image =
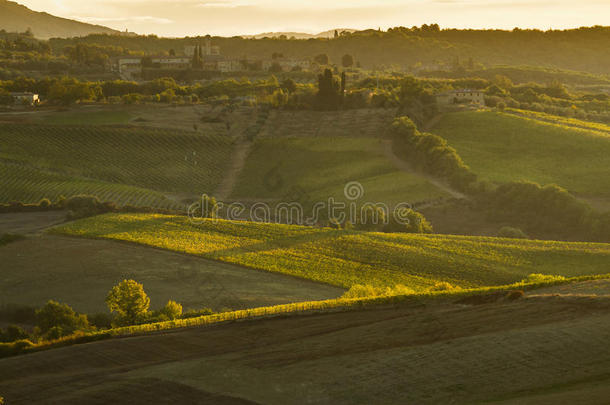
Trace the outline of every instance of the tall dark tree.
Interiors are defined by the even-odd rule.
[[[318,88],[317,99],[319,108],[324,109],[337,109],[341,101],[340,92],[340,86],[330,69],[325,69],[324,73],[318,76]]]

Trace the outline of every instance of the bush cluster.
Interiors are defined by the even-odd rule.
[[[541,186],[535,183],[522,181],[502,184],[493,190],[481,194],[479,201],[490,216],[497,221],[510,223],[520,227],[527,232],[551,235],[558,238],[603,241],[610,241],[610,215],[595,212],[585,203],[581,201],[564,189],[556,185]],[[510,237],[523,237],[518,233],[513,232],[513,236],[500,235]]]

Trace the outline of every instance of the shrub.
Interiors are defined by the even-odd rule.
[[[146,318],[150,304],[150,300],[143,289],[143,285],[133,280],[124,280],[113,287],[106,298],[106,302],[111,313],[117,313],[116,320],[118,325],[133,325]]]
[[[168,319],[172,320],[180,318],[182,314],[183,309],[182,305],[174,301],[170,300],[169,300],[165,307],[160,310],[160,314],[166,315]]]
[[[351,286],[349,290],[342,295],[342,298],[358,298],[371,297],[381,295],[381,290],[370,285],[363,285],[357,284],[352,286]]]
[[[217,200],[213,197],[211,197],[206,194],[204,194],[201,200],[196,203],[192,204],[188,209],[189,215],[196,218],[216,218],[218,214],[219,206]]]
[[[10,325],[4,330],[0,329],[0,342],[11,342],[19,340],[26,339],[29,337],[28,333],[20,327],[16,325]]]
[[[203,309],[195,310],[190,310],[182,314],[181,319],[185,319],[192,318],[209,315],[214,314],[213,310],[209,308],[201,308]]]
[[[528,239],[528,237],[521,229],[507,226],[503,226],[498,232],[497,236],[500,237],[504,238],[521,239]]]
[[[56,339],[63,336],[69,335],[77,331],[86,331],[91,330],[86,315],[78,314],[70,307],[65,304],[61,304],[55,301],[51,300],[36,312],[37,325],[43,335],[48,339]]]
[[[453,285],[447,282],[437,282],[434,286],[430,287],[429,291],[450,291],[457,290],[461,289],[461,288],[457,286],[453,286]]]
[[[51,201],[49,199],[45,198],[44,198],[39,201],[38,206],[43,209],[49,209],[52,205]]]
[[[94,210],[100,208],[101,204],[100,200],[96,196],[86,195],[78,195],[70,197],[66,200],[65,204],[65,208],[71,210],[75,211],[85,209],[90,209]]]
[[[401,284],[396,285],[393,287],[388,287],[382,288],[374,287],[370,285],[363,285],[358,284],[351,286],[349,290],[342,295],[342,298],[362,298],[384,296],[388,296],[405,295],[412,294],[415,292],[413,290]]]
[[[521,290],[514,290],[509,292],[508,292],[506,296],[506,299],[513,301],[521,298],[524,296],[524,292]]]
[[[499,221],[511,222],[523,228],[526,232],[550,235],[556,238],[574,238],[590,240],[594,238],[602,240],[610,234],[610,223],[606,224],[603,216],[592,211],[589,206],[559,186],[553,185],[542,186],[531,182],[512,182],[500,185],[494,190],[480,196],[480,201],[488,215]]]
[[[0,357],[6,357],[22,353],[35,345],[30,341],[25,339],[24,340],[20,340],[10,343],[0,343]]]
[[[432,226],[422,214],[411,209],[403,208],[399,208],[391,215],[390,215],[388,223],[384,228],[384,232],[394,232],[417,233],[432,233],[433,229]]]
[[[529,274],[526,278],[522,280],[522,283],[543,283],[559,281],[564,281],[566,278],[562,276],[554,275],[548,275],[535,273],[533,274]]]

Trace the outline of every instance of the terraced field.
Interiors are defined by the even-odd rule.
[[[415,290],[425,290],[442,280],[463,287],[502,285],[518,281],[533,273],[569,276],[600,274],[607,274],[610,260],[610,244],[552,242],[493,238],[429,235],[368,233],[273,224],[207,220],[194,225],[187,218],[174,216],[109,214],[78,221],[56,229],[61,234],[126,241],[203,256],[207,258],[273,272],[277,272],[344,287],[360,284],[383,286],[405,285]]]
[[[600,125],[580,122],[583,128],[576,128],[574,121],[566,122],[559,120],[555,123],[547,122],[539,117],[527,118],[499,112],[478,111],[452,113],[445,115],[432,131],[448,140],[449,144],[455,148],[466,163],[482,178],[497,182],[506,182],[516,180],[527,180],[545,184],[555,183],[586,199],[602,200],[610,204],[610,135],[600,129]]]
[[[203,135],[193,132],[129,127],[77,126],[60,126],[17,124],[2,124],[0,128],[0,160],[3,184],[0,201],[20,200],[32,203],[44,197],[50,198],[62,194],[66,196],[90,192],[105,200],[141,205],[166,206],[170,204],[161,193],[187,193],[194,195],[213,192],[221,180],[232,147],[230,138]]]
[[[272,111],[266,125],[261,132],[260,137],[284,137],[288,136],[309,137],[335,137],[340,136],[359,137],[379,137],[384,135],[388,126],[396,115],[396,111],[392,109],[381,109],[356,109],[341,111]]]

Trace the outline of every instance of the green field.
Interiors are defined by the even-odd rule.
[[[396,169],[384,153],[382,140],[378,138],[360,137],[305,137],[261,138],[256,141],[235,188],[233,198],[291,198],[297,189],[303,191],[311,200],[326,201],[330,196],[344,201],[343,190],[347,182],[358,181],[364,186],[363,198],[359,203],[366,201],[383,202],[389,205],[399,202],[417,202],[447,196],[444,192],[422,178]]]
[[[3,184],[0,202],[15,200],[34,202],[44,197],[85,193],[95,193],[98,197],[122,203],[150,199],[158,199],[164,197],[159,193],[182,193],[195,196],[204,193],[212,193],[221,180],[232,147],[230,139],[177,130],[167,130],[127,127],[109,127],[51,126],[20,124],[0,125],[0,158]],[[125,196],[134,193],[133,197]]]
[[[197,255],[216,260],[299,277],[348,288],[355,284],[368,284],[381,287],[402,284],[417,291],[425,290],[442,280],[463,287],[501,285],[516,282],[533,273],[569,276],[600,274],[607,273],[610,260],[610,244],[577,243],[502,239],[498,238],[431,235],[370,233],[262,223],[207,220],[193,225],[187,217],[137,214],[108,214],[74,222],[53,230],[62,234],[127,241]]]
[[[432,131],[444,138],[456,149],[467,165],[482,178],[495,182],[507,182],[517,180],[528,180],[543,184],[557,184],[571,192],[586,198],[610,199],[610,136],[606,133],[591,129],[581,129],[498,112],[478,111],[446,114]]]

